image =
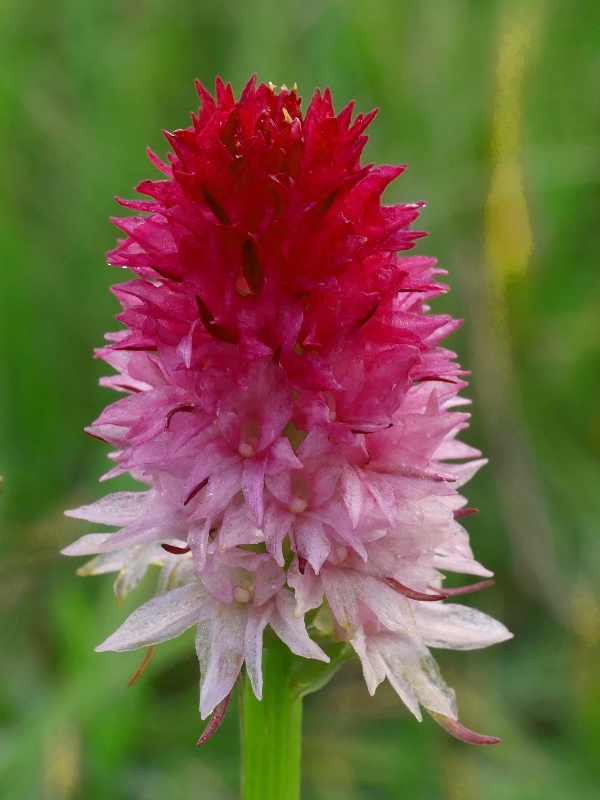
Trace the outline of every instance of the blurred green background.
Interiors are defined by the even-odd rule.
[[[418,243],[417,252],[435,255],[449,272],[452,292],[434,304],[467,320],[450,342],[472,374],[473,422],[468,436],[492,461],[468,487],[469,502],[482,510],[467,521],[476,555],[497,574],[497,585],[472,601],[510,626],[516,639],[479,653],[438,653],[444,674],[457,690],[463,723],[504,739],[496,748],[474,748],[451,739],[429,719],[418,725],[386,685],[370,700],[355,664],[346,665],[330,685],[305,703],[304,800],[555,800],[600,798],[600,398],[600,272],[598,268],[600,148],[600,4],[595,0],[302,0],[1,0],[0,7],[0,471],[5,477],[0,507],[0,797],[6,800],[226,800],[237,797],[239,758],[235,709],[215,738],[198,752],[197,665],[189,635],[163,646],[141,682],[126,688],[140,654],[94,654],[93,649],[146,595],[143,586],[118,610],[108,577],[77,579],[75,561],[59,557],[57,550],[89,528],[62,517],[62,509],[102,496],[96,480],[107,466],[104,447],[81,432],[116,395],[96,387],[104,368],[91,357],[118,308],[107,286],[126,277],[103,263],[117,236],[107,216],[120,213],[112,195],[131,196],[133,184],[156,173],[145,158],[145,146],[167,151],[159,129],[185,127],[196,104],[194,77],[211,85],[218,73],[239,91],[252,72],[277,84],[296,82],[307,103],[315,86],[331,85],[337,109],[355,97],[360,111],[380,106],[367,149],[367,159],[411,166],[389,193],[389,201],[429,200],[421,219],[431,237]]]

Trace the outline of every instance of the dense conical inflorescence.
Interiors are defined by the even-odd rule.
[[[371,115],[353,117],[352,103],[336,115],[329,91],[317,91],[303,116],[297,91],[249,82],[237,102],[230,87],[217,80],[216,100],[198,83],[201,107],[188,129],[165,134],[172,149],[168,164],[149,154],[165,178],[136,187],[148,200],[118,201],[139,214],[114,221],[127,235],[109,255],[110,264],[130,269],[137,277],[112,289],[124,308],[117,317],[124,325],[97,354],[118,372],[101,382],[126,394],[103,412],[88,432],[114,446],[116,465],[105,478],[127,472],[150,486],[144,492],[118,492],[69,514],[121,529],[114,533],[89,534],[65,550],[70,555],[96,554],[81,573],[118,572],[115,588],[120,599],[141,581],[150,563],[162,565],[157,596],[137,610],[99,649],[126,650],[159,643],[197,624],[197,649],[201,671],[201,713],[220,715],[243,663],[258,698],[262,691],[261,664],[263,632],[267,626],[299,656],[327,661],[327,641],[348,641],[359,655],[370,692],[387,677],[416,717],[421,704],[455,735],[484,744],[494,740],[471,733],[458,724],[453,692],[445,685],[427,647],[478,648],[509,637],[503,625],[473,609],[444,601],[452,592],[441,588],[446,569],[488,578],[491,574],[474,559],[459,518],[468,511],[458,489],[484,463],[479,452],[455,439],[468,417],[457,394],[466,384],[454,355],[439,344],[459,323],[450,317],[429,313],[428,301],[448,288],[436,282],[435,260],[421,256],[398,256],[424,234],[410,230],[422,204],[382,206],[381,194],[404,167],[360,165]],[[311,636],[304,621],[311,612]]]

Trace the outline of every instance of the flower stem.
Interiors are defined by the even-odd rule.
[[[242,800],[299,800],[300,794],[301,729],[302,723],[302,699],[296,683],[292,680],[291,671],[294,656],[282,642],[274,637],[265,643],[263,654],[263,698],[260,702],[254,696],[249,678],[244,676],[241,707],[242,761]]]

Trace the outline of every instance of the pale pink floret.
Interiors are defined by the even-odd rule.
[[[179,635],[192,626],[197,625],[196,648],[201,667],[200,706],[202,718],[206,718],[231,691],[244,662],[255,693],[260,700],[262,694],[262,644],[264,628],[269,624],[275,633],[299,656],[327,661],[328,657],[306,633],[303,618],[294,615],[295,604],[292,593],[284,588],[285,573],[266,555],[233,550],[210,558],[200,579],[192,578],[189,583],[150,600],[134,612],[118,630],[96,649],[124,651],[157,644]]]
[[[242,663],[259,698],[263,633],[267,626],[299,656],[327,660],[325,653],[306,631],[303,614],[316,608],[315,635],[324,646],[329,636],[350,642],[361,659],[369,692],[387,677],[408,707],[420,718],[420,704],[456,736],[485,744],[493,740],[468,732],[456,720],[454,693],[444,683],[427,647],[472,649],[508,639],[505,627],[478,611],[444,601],[453,591],[443,589],[446,570],[486,577],[492,574],[475,560],[459,518],[469,512],[458,490],[485,462],[478,451],[456,439],[470,416],[462,410],[463,371],[440,342],[460,324],[448,316],[431,314],[428,302],[447,289],[434,278],[442,272],[429,257],[397,255],[424,234],[410,230],[422,204],[383,206],[380,195],[404,168],[359,164],[371,115],[352,117],[352,105],[335,115],[329,91],[316,93],[304,116],[296,92],[249,83],[237,103],[229,86],[217,82],[217,100],[199,85],[202,106],[189,129],[166,135],[173,150],[167,165],[150,155],[166,178],[137,187],[149,200],[119,202],[142,215],[114,220],[127,236],[109,256],[110,264],[131,269],[136,278],[112,288],[124,309],[117,317],[124,326],[96,353],[118,372],[100,382],[127,395],[105,409],[88,432],[112,445],[115,464],[105,479],[127,472],[150,486],[146,492],[118,492],[67,514],[119,530],[86,535],[65,550],[68,555],[97,555],[81,569],[86,575],[117,571],[115,587],[120,600],[140,581],[151,562],[161,567],[158,596],[136,610],[98,650],[127,650],[159,643],[196,624],[203,718],[216,711],[210,732],[218,725]]]

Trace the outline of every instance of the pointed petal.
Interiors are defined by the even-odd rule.
[[[333,529],[335,538],[341,543],[350,547],[365,561],[367,560],[367,552],[363,543],[354,529],[346,507],[343,503],[334,500],[328,503],[327,507],[319,510],[318,514],[322,521],[327,524]]]
[[[392,525],[395,519],[397,502],[392,488],[384,476],[367,470],[363,471],[365,481],[372,495],[383,513]]]
[[[273,502],[268,507],[265,516],[263,526],[265,544],[269,553],[282,568],[284,565],[285,561],[282,549],[282,544],[285,537],[288,533],[294,516]]]
[[[360,522],[362,509],[364,501],[364,487],[353,467],[347,466],[342,470],[340,482],[340,489],[353,525],[356,528]]]
[[[193,563],[192,559],[182,559],[181,557],[169,554],[163,551],[162,564],[157,583],[156,594],[164,594],[179,583],[185,583],[184,575],[189,576],[189,568]]]
[[[358,595],[356,582],[349,571],[341,574],[342,570],[324,568],[320,575],[322,586],[333,613],[339,625],[352,633],[359,628]]]
[[[317,574],[325,561],[330,550],[330,543],[324,531],[324,527],[320,520],[306,516],[300,516],[295,522],[293,526],[293,534],[294,548],[298,554],[305,558]]]
[[[210,476],[204,499],[198,508],[196,513],[206,517],[210,517],[215,516],[222,512],[232,498],[241,487],[242,469],[241,463],[236,463],[233,467],[227,468],[220,472]]]
[[[265,469],[269,474],[278,474],[285,470],[298,469],[302,467],[302,463],[297,457],[287,437],[278,437],[270,447],[266,454]]]
[[[512,634],[503,624],[477,609],[453,603],[430,604],[416,603],[414,607],[415,619],[424,643],[430,647],[460,650],[469,650],[483,648],[512,638]]]
[[[113,589],[119,605],[121,605],[130,591],[137,587],[146,575],[152,555],[155,549],[155,545],[153,544],[136,547],[126,560],[114,582]]]
[[[305,626],[304,615],[294,616],[296,604],[293,593],[286,589],[282,589],[276,596],[276,608],[270,619],[270,624],[276,634],[296,655],[306,658],[314,658],[328,663],[330,659],[314,641],[309,637]]]
[[[219,530],[219,546],[221,550],[226,550],[241,544],[257,544],[263,541],[263,532],[257,525],[255,520],[249,509],[244,503],[238,506],[229,505],[225,513],[224,518]]]
[[[120,652],[160,643],[180,635],[197,621],[199,610],[206,592],[198,581],[188,584],[151,599],[141,606],[128,617],[118,630],[95,649],[99,652],[111,650]]]
[[[287,584],[294,589],[296,606],[294,613],[297,616],[303,615],[308,611],[319,607],[323,601],[323,589],[320,577],[316,576],[309,565],[302,574],[300,571],[298,558],[296,557],[287,572]]]
[[[193,523],[188,531],[188,544],[192,552],[194,561],[199,572],[205,568],[210,528],[210,519]]]
[[[436,547],[433,566],[443,571],[450,571],[476,575],[487,578],[492,577],[493,573],[485,568],[475,560],[470,546],[468,532],[457,523],[453,523],[456,533],[448,540]]]
[[[264,557],[254,570],[255,582],[255,586],[253,602],[254,606],[261,606],[268,601],[285,585],[286,579],[286,574],[283,569],[270,558]]]
[[[361,662],[363,673],[369,694],[373,696],[377,688],[386,678],[386,671],[383,662],[376,649],[367,647],[367,639],[362,631],[358,631],[355,636],[351,639],[351,643],[357,654]],[[415,697],[414,708],[405,701],[407,705],[417,716],[420,720],[418,702]]]
[[[84,505],[75,509],[63,512],[67,516],[101,524],[123,526],[137,519],[147,506],[152,492],[119,492],[107,495],[91,505]]]
[[[135,548],[126,548],[113,552],[99,554],[76,570],[77,574],[83,576],[97,575],[120,571],[127,559]]]
[[[260,701],[262,697],[262,665],[263,631],[271,616],[273,603],[266,603],[258,608],[248,607],[248,621],[246,627],[244,641],[244,656],[247,672],[255,695]]]
[[[488,463],[488,459],[482,458],[462,464],[444,464],[444,471],[452,475],[456,478],[456,482],[453,485],[454,488],[459,488],[470,480],[476,473],[479,469]]]
[[[495,574],[474,559],[467,559],[459,555],[436,553],[433,560],[433,566],[437,569],[444,572],[448,571],[463,574],[475,575],[487,578],[491,577]]]
[[[386,676],[400,697],[419,720],[420,714],[414,704],[414,697],[426,708],[453,718],[457,717],[456,703],[454,691],[444,682],[437,664],[426,647],[414,639],[403,634],[389,634],[385,633],[368,637],[368,647],[378,651],[385,665]]]
[[[200,710],[202,719],[206,718],[223,699],[230,693],[241,668],[244,656],[244,642],[247,619],[247,607],[237,603],[226,604],[222,603],[217,605],[213,612],[208,616],[203,615],[199,622],[196,640],[196,648],[201,668],[200,695]]]
[[[261,459],[249,459],[245,461],[241,482],[241,486],[246,503],[258,525],[262,525],[264,513],[263,493],[264,487],[264,466]]]
[[[70,556],[92,555],[102,552],[103,547],[111,538],[114,534],[108,533],[96,534],[87,534],[61,550],[62,554]]]

